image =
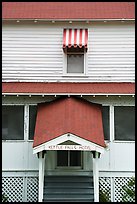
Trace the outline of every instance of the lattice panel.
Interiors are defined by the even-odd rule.
[[[2,193],[4,193],[8,198],[8,202],[22,202],[23,200],[23,178],[21,177],[3,177],[2,182]]]
[[[127,177],[121,177],[123,178],[119,177],[115,177],[114,180],[114,194],[115,202],[122,202],[122,198],[124,194],[124,190],[122,188],[123,186],[127,186],[127,185],[131,178]],[[130,197],[128,197],[128,202],[135,202],[135,200]]]
[[[106,195],[110,202],[111,198],[111,181],[109,177],[100,177],[99,180],[99,189],[100,193],[101,191]]]
[[[38,177],[28,177],[27,180],[27,202],[38,202]]]
[[[15,177],[11,176],[13,177],[3,177],[2,180],[2,193],[4,193],[8,198],[8,202],[38,202],[38,177]],[[109,177],[100,177],[99,180],[99,190],[106,194],[108,199],[111,200],[111,194],[112,192],[114,193],[112,196],[114,198],[114,202],[122,202],[122,198],[124,194],[124,192],[122,189],[123,186],[127,186],[127,185],[131,178],[129,177],[115,177],[112,179],[112,183],[113,181],[115,182],[111,184],[111,178]],[[129,197],[127,202],[135,202],[135,200]],[[111,189],[111,186],[113,186],[113,189]]]

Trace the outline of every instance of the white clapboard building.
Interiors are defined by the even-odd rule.
[[[2,2],[2,9],[2,192],[7,198],[9,202],[97,202],[106,199],[106,201],[119,202],[123,201],[124,192],[123,188],[128,186],[131,179],[135,177],[135,65],[134,61],[135,55],[134,45],[135,41],[135,31],[134,2]],[[135,201],[133,197],[128,197],[129,202]]]

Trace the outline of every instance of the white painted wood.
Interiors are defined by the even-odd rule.
[[[74,142],[75,143],[80,145],[81,146],[81,150],[83,151],[82,147],[84,146],[88,147],[90,151],[93,150],[91,151],[96,151],[102,153],[104,153],[104,147],[101,146],[89,141],[77,136],[70,133],[68,133],[63,135],[62,135],[56,138],[44,143],[33,148],[33,154],[35,154],[44,150],[57,150],[57,148],[55,146],[69,140],[70,141]],[[54,146],[53,149],[48,146]]]
[[[87,76],[64,76],[64,65],[65,61],[63,55],[62,45],[63,39],[63,29],[69,26],[66,23],[46,24],[41,23],[37,24],[32,23],[28,24],[24,22],[19,25],[12,23],[12,25],[7,23],[3,24],[2,43],[3,48],[2,53],[3,58],[2,59],[3,66],[2,71],[2,77],[3,81],[44,81],[79,82],[134,82],[135,78],[135,27],[133,22],[113,22],[103,23],[95,22],[87,25],[83,24],[83,28],[88,28],[88,47],[85,72]],[[70,27],[78,27],[81,25],[76,23]]]
[[[109,150],[105,151],[105,153],[101,156],[99,164],[99,170],[102,171],[121,171],[126,172],[135,171],[135,142],[126,142],[122,141],[124,142],[110,142],[109,145]]]
[[[110,120],[110,141],[112,142],[114,139],[114,106],[112,105],[110,105],[110,110],[109,114]]]
[[[43,178],[43,169],[42,160],[43,160],[42,156],[42,152],[39,152],[39,202],[42,202],[43,196],[42,194],[43,190],[43,184],[42,186]]]
[[[7,143],[9,142],[3,142],[2,145],[2,169],[5,170],[10,170],[8,169],[12,170],[19,169],[17,170],[25,169],[26,165],[25,157],[26,145],[25,146],[24,142],[13,142]]]
[[[135,142],[111,142],[109,145],[109,150],[104,152],[99,160],[99,171],[112,172],[118,172],[122,171],[126,173],[135,171]],[[32,146],[33,142],[28,142],[28,145],[23,142],[2,142],[2,169],[6,171],[20,170],[27,171],[38,170],[38,160],[37,155],[33,154],[33,150]],[[50,160],[45,160],[50,163],[48,164],[50,165],[52,159]],[[19,156],[14,156],[17,155]]]
[[[42,156],[42,152],[39,152],[39,202],[42,202],[43,198],[43,192],[44,178],[44,164],[45,160]]]
[[[15,141],[3,141],[2,144],[2,170],[5,171],[11,171],[15,170],[20,171],[38,171],[38,160],[37,155],[34,155],[33,152],[33,147],[32,149],[33,142]]]
[[[39,163],[37,155],[34,155],[33,152],[33,147],[32,149],[33,145],[33,141],[29,141],[28,144],[28,155],[26,159],[28,161],[27,168],[28,172],[30,170],[38,170],[38,163]]]
[[[82,76],[86,76],[88,72],[87,67],[87,54],[88,56],[87,52],[84,52],[84,72],[82,73],[67,73],[67,57],[66,53],[63,52],[63,76],[67,77],[71,77],[69,76],[74,77],[79,76],[77,77]]]
[[[6,177],[10,176],[10,177],[14,176],[15,177],[38,177],[39,173],[38,169],[37,171],[32,170],[34,171],[22,171],[16,170],[18,171],[12,171],[8,170],[8,171],[3,170],[2,172],[2,176]]]
[[[86,146],[88,145],[84,146],[86,145],[50,145],[46,147],[46,150],[53,150],[51,151],[56,150],[64,150],[68,151],[68,150],[83,151],[91,151],[95,150],[95,148],[91,146]]]
[[[24,141],[28,141],[29,129],[29,105],[25,105],[24,108]]]
[[[109,148],[108,146],[107,151],[105,148],[104,153],[105,154],[101,155],[99,163],[99,170],[101,171],[104,170],[102,171],[106,171],[110,170],[111,161],[110,160],[110,153],[111,155],[110,149],[110,145],[108,142]]]
[[[99,176],[102,177],[135,177],[135,171],[100,171],[100,168],[99,171]]]
[[[114,178],[112,177],[110,178],[111,182],[110,180],[111,188],[111,201],[114,201]]]
[[[111,169],[115,170],[128,171],[132,170],[135,171],[135,143],[123,143],[125,144],[121,143],[117,142],[117,143],[114,142],[111,147],[111,152],[112,152],[110,156],[111,156],[110,159],[112,160],[111,163]],[[112,159],[114,158],[119,158],[117,159]]]
[[[93,158],[93,173],[94,187],[94,202],[99,202],[99,175],[98,162],[99,158],[98,157],[98,152],[95,152],[95,158]]]

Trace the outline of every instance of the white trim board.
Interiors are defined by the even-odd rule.
[[[56,138],[42,144],[38,146],[33,148],[33,154],[35,154],[44,150],[59,150],[59,146],[60,147],[62,146],[67,146],[67,148],[62,147],[64,151],[65,150],[69,150],[67,149],[69,148],[70,145],[61,145],[61,146],[58,144],[60,144],[67,141],[71,141],[75,143],[76,143],[76,145],[72,145],[74,149],[75,148],[77,149],[75,150],[88,151],[96,151],[100,153],[104,153],[104,147],[98,145],[92,142],[88,141],[73,134],[69,133],[62,135]],[[79,144],[79,149],[78,147]]]

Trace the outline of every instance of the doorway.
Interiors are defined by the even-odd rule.
[[[78,168],[82,168],[82,155],[83,155],[81,151],[71,150],[72,151],[68,150],[69,151],[59,150],[61,151],[57,151],[57,168],[60,167],[70,168],[74,167]]]

